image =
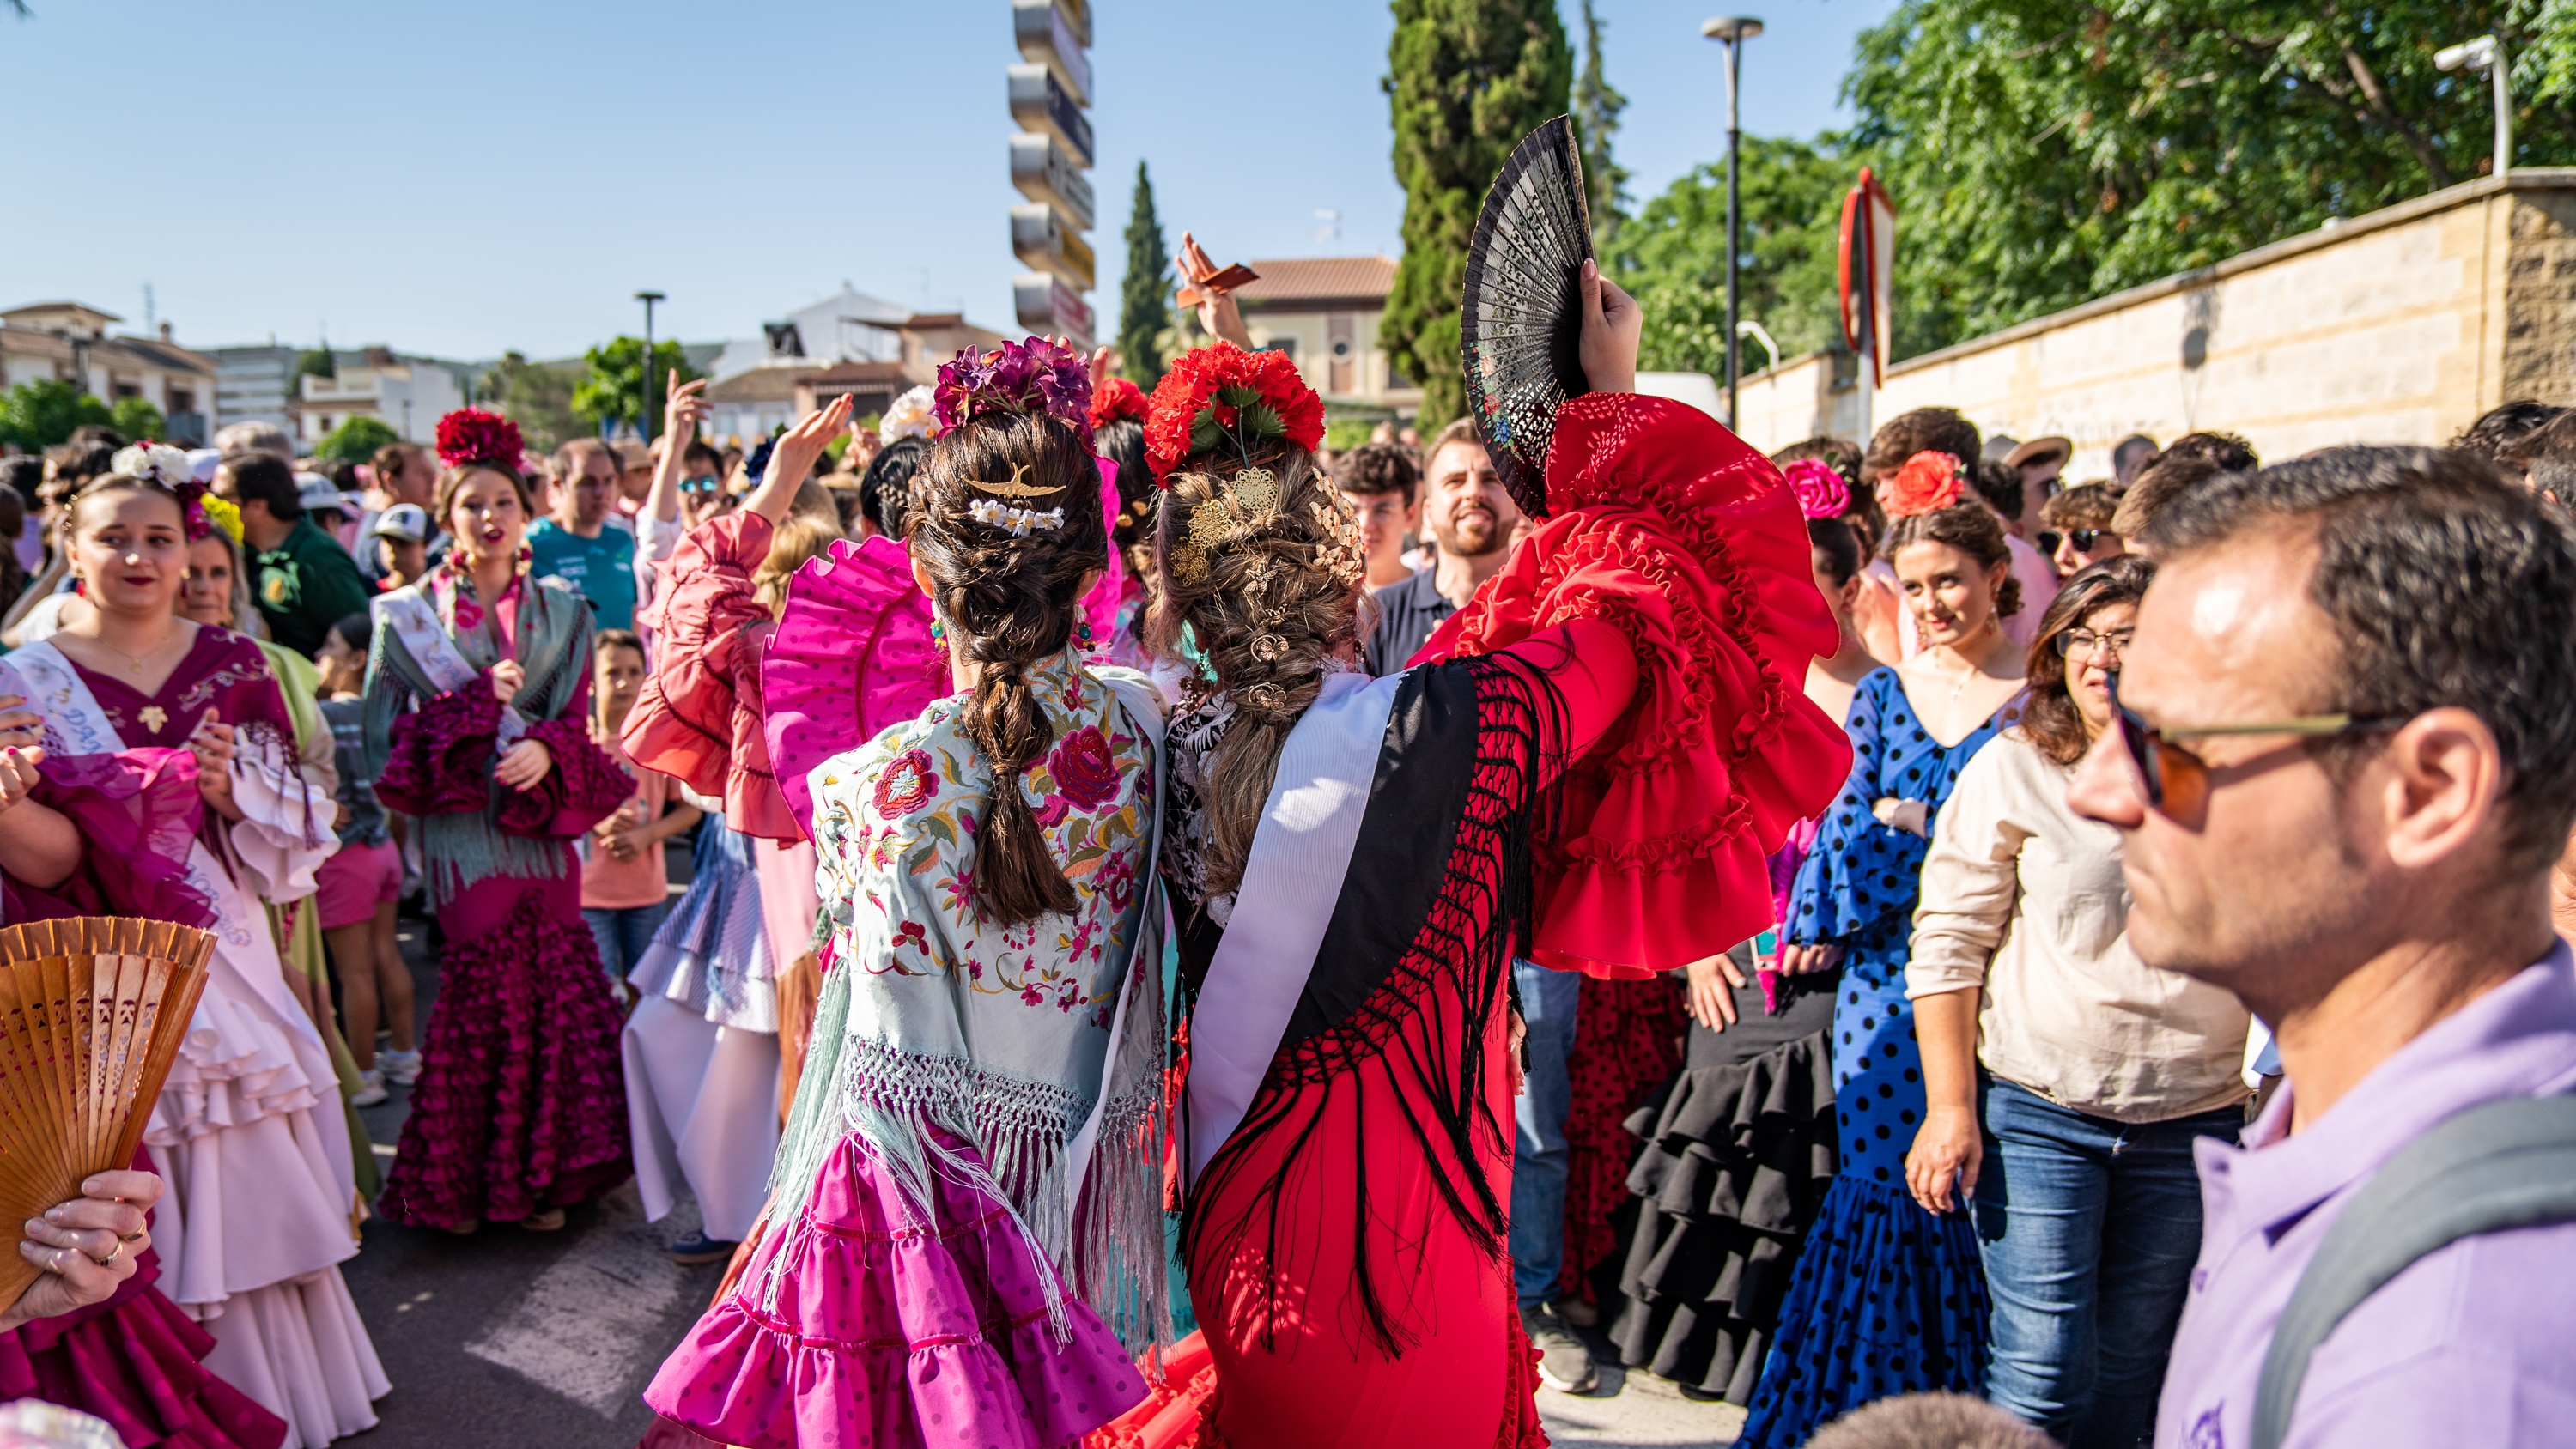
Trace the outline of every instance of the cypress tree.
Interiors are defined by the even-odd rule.
[[[1150,392],[1162,377],[1165,362],[1159,350],[1159,336],[1173,324],[1166,289],[1170,260],[1156,211],[1147,165],[1140,159],[1130,220],[1126,229],[1127,259],[1121,290],[1121,312],[1117,339],[1123,375]]]
[[[1380,336],[1394,367],[1424,389],[1418,424],[1426,433],[1463,411],[1459,312],[1465,250],[1487,191],[1512,149],[1535,126],[1566,111],[1572,72],[1571,50],[1553,0],[1392,0],[1396,23],[1383,87],[1391,102],[1394,171],[1408,194],[1402,227],[1404,252],[1382,320]]]
[[[1602,29],[1592,0],[1584,0],[1581,13],[1584,32],[1584,62],[1573,87],[1573,110],[1585,174],[1587,197],[1597,248],[1616,231],[1632,199],[1624,188],[1630,174],[1613,160],[1612,143],[1628,98],[1607,83],[1602,62]]]

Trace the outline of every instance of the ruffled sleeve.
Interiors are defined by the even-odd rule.
[[[31,798],[71,819],[83,842],[82,868],[60,887],[44,893],[19,888],[20,907],[27,918],[56,915],[132,915],[210,928],[218,919],[212,901],[189,883],[188,863],[203,814],[195,754],[186,749],[143,748],[116,753],[46,756]]]
[[[392,719],[387,755],[372,784],[383,807],[413,817],[480,811],[489,799],[502,708],[489,685],[488,671],[472,684],[424,699],[416,710]]]
[[[739,511],[709,521],[690,532],[656,568],[660,581],[644,621],[657,639],[653,667],[621,731],[622,745],[637,765],[673,776],[702,796],[723,799],[728,825],[742,833],[788,842],[804,838],[777,790],[761,730],[760,645],[770,626],[768,613],[753,591],[753,574],[766,557],[775,531],[767,519]]]
[[[237,748],[230,770],[232,799],[242,818],[230,824],[226,835],[234,855],[251,874],[254,893],[264,900],[281,904],[311,895],[316,888],[315,871],[339,847],[334,825],[335,801],[330,789],[310,779],[302,765],[296,744],[267,729],[238,731]]]
[[[526,791],[501,789],[494,823],[501,834],[534,838],[576,838],[616,811],[635,790],[634,779],[590,738],[584,719],[570,715],[529,725],[523,737],[545,744],[553,761],[552,768]]]
[[[931,638],[931,604],[913,577],[908,551],[892,540],[879,535],[857,544],[836,541],[827,555],[805,563],[790,583],[787,602],[760,662],[765,742],[781,794],[800,827],[810,836],[814,811],[806,775],[826,760],[918,715],[934,700],[952,691],[945,654]]]
[[[1911,900],[1911,892],[1872,891],[1867,877],[1880,872],[1890,840],[1907,837],[1876,820],[1874,804],[1884,792],[1877,785],[1886,743],[1883,725],[1885,694],[1898,677],[1884,667],[1867,676],[1856,691],[1844,726],[1854,755],[1844,789],[1820,821],[1814,842],[1797,872],[1782,936],[1796,944],[1826,944],[1847,940]]]
[[[1631,394],[1592,394],[1567,402],[1559,417],[1547,483],[1554,516],[1530,535],[1466,608],[1443,623],[1414,661],[1497,651],[1570,619],[1593,618],[1617,628],[1635,651],[1640,681],[1626,713],[1567,777],[1563,827],[1542,855],[1534,959],[1606,978],[1639,978],[1720,952],[1772,924],[1766,860],[1797,821],[1822,809],[1849,769],[1849,749],[1839,730],[1800,690],[1809,660],[1836,647],[1835,623],[1814,586],[1803,517],[1778,470],[1715,422],[1681,403]]]

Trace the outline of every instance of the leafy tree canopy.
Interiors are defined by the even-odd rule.
[[[1783,358],[1825,346],[1838,333],[1836,237],[1841,199],[1857,169],[1831,135],[1812,143],[1745,136],[1741,143],[1739,174],[1741,316],[1761,324],[1780,346]],[[1608,238],[1603,254],[1604,271],[1639,299],[1646,316],[1639,366],[1651,370],[1697,371],[1724,377],[1726,172],[1722,162],[1701,166],[1678,180]],[[1740,366],[1746,375],[1768,364],[1760,345],[1747,342]]]
[[[167,420],[161,410],[142,396],[119,398],[109,410],[109,425],[126,438],[138,440],[146,439],[169,442]]]
[[[110,406],[96,397],[76,390],[69,382],[56,379],[42,379],[23,383],[0,396],[0,442],[12,443],[30,452],[66,442],[76,428],[89,425],[118,426]]]
[[[1603,70],[1602,27],[1591,0],[1582,0],[1581,17],[1584,35],[1584,61],[1573,86],[1572,103],[1586,182],[1587,202],[1597,243],[1608,238],[1626,218],[1633,201],[1624,187],[1631,174],[1616,163],[1611,147],[1628,99],[1608,83]]]
[[[572,401],[580,373],[579,365],[549,365],[532,362],[516,350],[507,352],[480,380],[476,392],[479,404],[510,417],[520,427],[529,449],[548,452],[570,438],[593,431],[574,411]]]
[[[1531,129],[1567,110],[1573,60],[1554,0],[1394,0],[1395,26],[1383,88],[1391,101],[1394,171],[1408,194],[1402,226],[1403,253],[1381,324],[1381,338],[1394,369],[1423,387],[1420,427],[1434,429],[1463,410],[1459,310],[1465,252],[1485,195],[1512,150]]]
[[[316,458],[353,463],[368,463],[383,446],[401,441],[401,433],[381,419],[357,414],[345,420],[315,446],[314,454]]]
[[[643,386],[644,343],[638,338],[623,335],[603,346],[589,349],[584,358],[584,375],[571,392],[570,407],[574,415],[591,428],[600,429],[622,421],[636,426],[639,434],[644,435]],[[682,347],[675,341],[660,341],[653,346],[653,387],[657,403],[675,386],[701,375],[687,365]]]

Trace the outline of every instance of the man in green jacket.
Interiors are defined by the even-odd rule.
[[[367,609],[370,593],[353,555],[304,515],[291,464],[267,454],[241,453],[223,459],[213,490],[239,508],[253,596],[274,641],[313,659],[334,622]]]

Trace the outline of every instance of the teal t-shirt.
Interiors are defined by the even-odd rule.
[[[531,552],[531,573],[537,577],[561,577],[592,604],[599,628],[632,629],[638,589],[634,568],[635,540],[628,531],[605,523],[596,537],[586,539],[547,520],[539,520],[525,535]]]

